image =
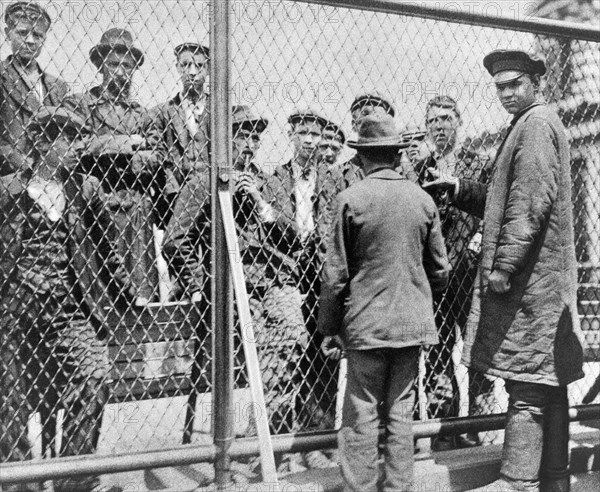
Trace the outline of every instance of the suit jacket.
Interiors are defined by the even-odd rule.
[[[97,179],[77,173],[71,173],[64,182],[64,189],[67,201],[67,207],[64,213],[71,232],[68,243],[74,285],[89,314],[98,324],[99,328],[103,329],[106,316],[105,307],[113,306],[116,299],[118,307],[126,308],[133,301],[134,293],[128,283],[121,259],[114,248],[115,232],[105,208],[104,195]],[[35,205],[26,190],[30,171],[0,177],[0,292],[3,300],[9,298],[20,285],[17,268],[22,249],[22,234],[28,212]]]
[[[455,204],[463,209],[484,218],[481,258],[468,325],[463,356],[465,362],[480,371],[507,379],[557,386],[562,386],[582,377],[582,349],[577,306],[577,263],[575,254],[571,188],[571,169],[568,143],[565,130],[557,115],[544,104],[535,104],[514,117],[508,134],[498,152],[488,187],[473,181],[461,180]],[[511,288],[506,294],[494,294],[488,287],[489,274],[496,269],[510,273]]]
[[[164,192],[168,195],[178,192],[191,173],[195,171],[208,173],[210,166],[209,158],[210,146],[209,130],[210,126],[210,118],[208,100],[206,108],[198,124],[199,130],[196,135],[192,135],[187,126],[185,112],[181,102],[181,95],[179,94],[170,100],[153,108],[150,112],[150,120],[149,124],[160,137],[167,152],[166,163],[167,180]]]
[[[437,208],[431,197],[416,185],[404,179],[393,169],[379,169],[341,193],[338,197],[330,246],[323,271],[318,330],[325,335],[340,334],[348,350],[363,350],[381,348],[398,348],[423,344],[434,344],[438,342],[432,303],[432,290],[441,291],[446,286],[450,269],[442,235]]]
[[[0,175],[8,174],[21,170],[24,166],[23,157],[31,157],[32,143],[29,139],[25,129],[32,115],[41,105],[40,101],[30,92],[31,88],[15,66],[13,56],[9,57],[0,63]],[[40,69],[41,79],[45,89],[45,97],[42,105],[61,105],[69,90],[67,83],[46,73]]]

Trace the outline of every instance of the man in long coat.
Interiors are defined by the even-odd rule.
[[[443,290],[447,284],[449,268],[436,205],[429,195],[394,171],[398,149],[402,147],[401,138],[390,115],[374,114],[363,119],[357,141],[349,141],[348,145],[357,149],[365,178],[338,195],[331,239],[324,268],[317,329],[324,335],[340,335],[344,343],[348,364],[348,378],[344,403],[342,427],[338,435],[341,468],[346,490],[359,492],[412,490],[413,451],[412,417],[414,402],[414,382],[418,372],[419,345],[437,343],[431,292]],[[385,427],[385,476],[380,479],[378,461],[379,425],[382,420]]]
[[[467,180],[440,180],[428,186],[435,188],[454,188],[454,204],[484,219],[481,260],[468,325],[463,359],[467,365],[479,371],[505,379],[510,399],[498,490],[537,490],[546,468],[565,473],[560,478],[568,484],[566,468],[568,456],[568,411],[567,385],[582,377],[582,349],[576,302],[577,276],[573,226],[569,147],[564,128],[557,115],[538,97],[539,79],[547,71],[543,61],[522,51],[496,50],[484,57],[484,65],[493,77],[500,101],[508,113],[514,115],[508,133],[497,154],[489,186]]]
[[[65,82],[43,71],[36,60],[42,49],[51,21],[47,12],[34,2],[16,2],[7,6],[5,11],[6,35],[13,53],[0,63],[0,176],[32,167],[32,144],[27,135],[26,129],[28,121],[40,106],[61,104],[68,91],[68,87]]]
[[[82,116],[92,134],[86,139],[82,166],[86,171],[99,179],[106,193],[113,220],[119,231],[118,247],[133,285],[137,288],[139,297],[150,299],[156,297],[158,288],[158,273],[156,265],[156,253],[152,224],[159,222],[156,213],[156,201],[164,185],[165,175],[163,168],[165,156],[159,135],[148,127],[148,111],[131,98],[132,77],[144,61],[144,54],[135,46],[130,32],[119,28],[111,28],[103,34],[100,43],[90,50],[90,59],[102,74],[102,83],[86,92],[70,96],[63,105]]]

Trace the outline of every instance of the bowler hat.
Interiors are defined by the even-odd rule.
[[[55,139],[59,133],[63,131],[68,131],[77,135],[86,134],[89,130],[86,124],[85,120],[76,113],[63,107],[53,106],[42,106],[34,113],[27,126],[28,131],[35,132],[43,132]]]
[[[386,112],[392,116],[395,116],[395,110],[389,98],[385,96],[380,92],[376,90],[374,90],[367,93],[362,94],[356,97],[352,103],[350,109],[350,113],[367,105],[379,106],[384,108]]]
[[[29,1],[20,1],[11,4],[6,7],[4,19],[8,25],[10,18],[15,17],[20,18],[24,18],[31,22],[36,22],[43,19],[49,26],[51,23],[50,15],[37,3]]]
[[[261,134],[265,130],[268,124],[268,120],[259,116],[255,113],[246,105],[234,105],[232,108],[232,125],[246,125],[250,126]]]
[[[294,125],[302,121],[313,121],[319,124],[322,128],[326,126],[328,122],[325,118],[320,115],[314,110],[310,108],[305,109],[297,110],[288,117],[288,123]]]
[[[402,139],[401,135],[396,128],[393,117],[389,114],[373,113],[362,119],[358,132],[358,140],[348,140],[347,145],[351,148],[359,150],[377,148],[396,148],[398,149],[408,147],[409,143]]]
[[[335,136],[339,138],[342,144],[346,143],[346,138],[345,134],[341,128],[340,126],[333,122],[329,121],[328,121],[323,130],[332,132]]]
[[[100,68],[106,56],[113,51],[124,53],[131,53],[137,61],[138,66],[142,65],[144,61],[144,56],[141,50],[134,46],[133,42],[133,38],[130,32],[124,29],[118,28],[111,28],[102,35],[100,43],[91,49],[89,55],[91,60],[96,67]]]
[[[536,75],[544,75],[546,72],[546,66],[543,59],[535,55],[519,50],[507,50],[499,49],[491,52],[483,58],[483,65],[494,78],[494,83],[505,83],[515,79],[524,74]]]
[[[186,42],[176,46],[174,49],[174,53],[177,58],[182,52],[187,51],[193,52],[194,54],[198,53],[202,54],[207,58],[209,58],[209,47],[193,42]]]

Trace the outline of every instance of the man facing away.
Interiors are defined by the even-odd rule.
[[[26,128],[30,118],[40,106],[61,104],[68,91],[68,87],[65,82],[48,74],[41,69],[36,60],[43,47],[51,21],[47,12],[35,2],[15,2],[7,6],[4,17],[6,25],[5,31],[6,37],[10,44],[12,54],[0,63],[0,176],[29,168],[32,164],[32,146],[27,135]]]
[[[418,370],[419,345],[438,343],[432,305],[432,291],[442,291],[447,284],[449,267],[436,206],[431,197],[416,185],[402,178],[394,169],[401,138],[390,115],[373,114],[362,119],[357,141],[347,143],[357,151],[365,178],[338,195],[332,235],[323,273],[318,328],[324,336],[340,336],[346,351],[348,370],[342,427],[338,435],[341,469],[347,491],[410,490],[412,485],[413,453],[412,419],[414,403],[414,383]],[[378,456],[379,422],[386,424],[384,477],[379,476]]]
[[[455,206],[483,218],[482,253],[467,330],[463,361],[470,367],[489,375],[503,378],[509,395],[509,403],[500,476],[493,490],[512,491],[539,490],[541,481],[542,490],[568,490],[568,408],[567,385],[582,377],[582,349],[576,302],[577,276],[572,209],[569,147],[564,128],[557,115],[538,97],[540,78],[547,70],[543,60],[519,50],[496,50],[485,56],[483,64],[493,78],[500,101],[507,112],[513,116],[508,133],[497,154],[489,186],[473,181],[442,177],[426,187],[436,190],[450,190]],[[554,475],[553,483],[546,482]]]

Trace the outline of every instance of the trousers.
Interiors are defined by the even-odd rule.
[[[412,420],[414,401],[414,384],[418,371],[419,347],[347,351],[347,384],[344,402],[342,424],[338,437],[341,470],[345,485],[345,490],[365,492],[382,490],[387,491],[407,491],[412,489],[413,473],[413,443]],[[384,476],[380,477],[378,462],[379,426],[382,421],[386,427],[383,444],[384,454]]]

